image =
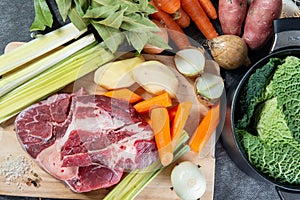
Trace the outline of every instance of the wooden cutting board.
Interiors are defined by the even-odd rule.
[[[13,125],[13,118],[10,121],[0,126],[0,165],[6,162],[7,157],[14,158],[20,156],[24,157],[31,165],[30,170],[33,172],[23,176],[24,180],[19,179],[9,184],[5,183],[5,177],[0,175],[0,195],[22,196],[26,196],[46,198],[83,199],[102,199],[112,188],[98,190],[86,193],[80,194],[75,193],[70,190],[61,182],[45,172],[29,157],[19,144],[16,137]],[[214,153],[215,137],[212,137],[208,144],[200,156],[189,152],[179,160],[190,160],[199,165],[207,180],[207,187],[204,195],[201,200],[213,200],[215,162]],[[159,199],[164,200],[179,199],[176,194],[171,188],[170,175],[171,171],[174,166],[174,164],[168,167],[143,189],[136,199]],[[177,74],[181,84],[178,90],[180,101],[191,100],[196,107],[196,109],[192,109],[193,115],[192,113],[187,122],[186,130],[191,134],[195,128],[195,123],[197,124],[202,116],[199,117],[199,113],[205,113],[207,108],[198,103],[193,91],[193,80],[187,80],[182,76]],[[101,94],[104,90],[93,83],[93,73],[91,73],[76,81],[76,82],[65,87],[62,91],[67,92],[75,91],[81,87],[84,87],[88,92]],[[173,57],[169,56],[144,55],[147,60],[158,60],[174,69]],[[33,179],[37,176],[41,179],[37,188],[32,184],[28,185],[26,184],[28,176]],[[6,47],[6,52],[20,45],[19,43],[11,43]]]

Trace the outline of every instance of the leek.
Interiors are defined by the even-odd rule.
[[[34,62],[13,73],[10,74],[1,79],[0,80],[0,97],[13,89],[29,80],[39,74],[51,67],[55,64],[66,58],[71,55],[83,48],[96,41],[96,40],[92,34],[90,34],[55,52],[36,62]]]
[[[78,30],[72,23],[70,23],[58,29],[47,34],[41,36],[31,41],[12,51],[6,54],[0,55],[0,76],[15,69],[28,62],[43,55],[52,50],[72,40],[77,38],[81,35],[87,31],[87,29],[82,30]]]
[[[33,103],[46,97],[50,94],[55,92],[59,90],[68,84],[85,75],[93,71],[103,64],[113,59],[114,55],[110,52],[102,48],[100,43],[95,42],[61,61],[45,71],[26,82],[21,85],[0,98],[0,124],[17,114],[19,112]]]
[[[126,176],[122,180],[118,185],[105,196],[104,200],[118,200],[116,199],[129,200],[134,199],[147,185],[149,183],[161,172],[167,167],[162,167],[160,160],[158,160],[149,166],[143,169],[137,169],[132,171]],[[174,152],[174,156],[173,163],[177,160],[183,155],[190,150],[189,146],[184,144],[186,143],[186,142],[189,138],[188,134],[184,131],[179,139],[179,141]]]

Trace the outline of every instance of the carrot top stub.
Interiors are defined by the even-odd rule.
[[[219,103],[211,107],[207,114],[200,123],[193,134],[189,142],[190,147],[193,152],[200,153],[207,143],[216,129],[219,123],[220,119],[220,101]]]

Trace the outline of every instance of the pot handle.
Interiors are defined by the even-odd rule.
[[[275,34],[272,47],[271,48],[271,52],[276,51],[280,49],[290,48],[297,47],[297,45],[299,49],[300,43],[300,27],[299,18],[282,18],[273,21],[274,33]]]
[[[281,199],[282,200],[300,200],[300,193],[295,191],[287,190],[276,186],[276,189],[278,194]]]

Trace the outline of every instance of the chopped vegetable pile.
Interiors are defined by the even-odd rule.
[[[240,142],[246,153],[250,162],[260,171],[277,181],[282,183],[295,184],[300,184],[300,120],[299,116],[300,112],[300,59],[293,56],[289,56],[283,59],[274,58],[261,68],[257,70],[249,79],[242,91],[240,97],[237,102],[237,109],[236,113],[244,113],[240,116],[237,116],[237,121],[235,129]]]

